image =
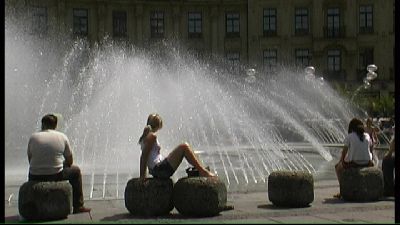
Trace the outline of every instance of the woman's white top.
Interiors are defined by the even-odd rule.
[[[348,147],[348,150],[346,155],[344,159],[345,162],[350,162],[352,161],[358,164],[367,164],[371,159],[372,161],[372,154],[370,150],[370,146],[372,145],[372,141],[368,133],[364,133],[364,137],[363,141],[361,141],[357,134],[358,133],[352,132],[346,137],[344,141],[344,145]]]
[[[164,158],[160,153],[160,151],[161,147],[159,141],[158,143],[158,139],[156,139],[156,141],[153,146],[149,154],[149,159],[148,157],[147,165],[149,170],[152,170],[157,163],[161,162]],[[143,152],[143,150],[145,146],[143,142],[143,141],[139,144],[141,144],[141,149]]]

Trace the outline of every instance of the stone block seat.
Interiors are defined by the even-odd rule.
[[[179,213],[186,216],[199,217],[206,217],[218,215],[221,211],[225,210],[227,201],[227,189],[225,184],[217,177],[209,178],[211,177],[182,177],[175,183],[173,193],[173,203],[175,207]]]
[[[379,168],[375,167],[362,167],[360,168],[351,168],[344,170],[341,176],[340,187],[340,193],[343,199],[343,200],[350,201],[359,202],[376,201],[383,196],[383,173]]]
[[[144,182],[140,182],[138,178],[133,178],[129,180],[126,186],[124,195],[125,205],[127,209],[132,215],[145,216],[159,216],[169,214],[173,207],[172,200],[173,186],[173,182],[171,178],[166,179],[162,179],[150,177],[151,178],[146,178]]]
[[[19,192],[18,204],[19,214],[26,220],[34,221],[49,220],[54,220],[67,218],[72,211],[72,187],[68,181],[47,182],[30,181],[26,182],[20,187]]]
[[[288,171],[275,171],[271,173],[268,177],[268,196],[269,200],[275,205],[281,207],[307,207],[314,199],[314,183],[313,176],[309,172],[301,171]]]

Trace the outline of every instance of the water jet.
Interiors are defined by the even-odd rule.
[[[201,152],[201,158],[227,185],[230,191],[251,189],[254,184],[263,184],[270,173],[277,170],[304,170],[316,174],[319,170],[320,162],[331,161],[333,157],[325,145],[341,143],[347,131],[347,122],[358,113],[349,102],[341,97],[327,84],[321,85],[322,79],[308,79],[297,68],[288,66],[273,75],[247,70],[247,76],[239,76],[229,71],[228,63],[224,59],[214,58],[199,60],[174,43],[164,41],[157,44],[155,48],[144,49],[122,46],[107,38],[96,44],[90,44],[86,40],[55,37],[38,40],[18,29],[6,22],[5,37],[5,122],[5,157],[6,181],[16,174],[26,177],[28,166],[26,147],[30,134],[40,128],[40,118],[46,113],[53,112],[63,116],[58,129],[68,135],[75,155],[74,162],[80,166],[90,185],[89,198],[121,198],[122,189],[130,178],[138,176],[140,148],[137,142],[150,112],[158,112],[165,121],[164,128],[159,133],[159,139],[163,147],[164,154],[183,141],[189,142],[195,150]],[[189,165],[182,165],[175,175],[175,179],[185,175],[184,169]],[[314,163],[305,154],[313,154]]]

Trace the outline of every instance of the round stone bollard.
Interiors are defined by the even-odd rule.
[[[146,178],[144,182],[140,182],[138,178],[133,178],[129,180],[125,189],[124,197],[125,201],[125,206],[132,215],[147,216],[157,216],[169,214],[169,212],[173,209],[172,198],[173,187],[173,183],[172,179]]]
[[[305,207],[309,205],[314,199],[314,183],[313,176],[309,172],[299,171],[273,171],[268,177],[268,198],[274,205],[282,207]]]
[[[347,201],[354,201],[361,202],[372,201],[376,201],[383,196],[383,173],[379,168],[375,167],[365,167],[361,168],[353,168],[345,169],[341,175],[340,188],[340,192],[343,199]]]
[[[72,187],[68,181],[48,182],[28,181],[21,186],[19,190],[18,205],[19,213],[24,219],[33,221],[50,220],[54,220],[67,218],[68,214],[70,214],[72,210]]]
[[[175,207],[179,213],[186,216],[203,217],[214,216],[219,214],[225,208],[227,201],[227,189],[224,183],[217,177],[209,178],[211,177],[185,177],[178,180],[174,186],[173,195],[173,203]]]

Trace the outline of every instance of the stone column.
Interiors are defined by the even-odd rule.
[[[66,22],[66,13],[65,0],[61,0],[57,1],[57,16],[58,32],[62,34],[64,33],[67,34],[66,25],[65,20]]]
[[[144,37],[143,31],[144,33],[143,24],[143,15],[144,17],[143,9],[143,5],[141,4],[137,4],[136,7],[135,15],[136,21],[136,38],[138,46],[143,44],[143,35]]]
[[[260,26],[262,26],[262,21],[259,12],[262,11],[262,10],[255,0],[249,0],[247,4],[248,4],[248,12],[247,10],[248,15],[248,19],[247,23],[248,29],[248,53],[249,65],[253,66],[257,69],[261,71],[262,67],[262,55],[260,49],[260,36],[262,36]]]
[[[312,28],[312,33],[313,37],[317,38],[321,38],[324,36],[323,32],[324,30],[323,29],[325,25],[325,16],[323,12],[326,9],[323,9],[323,1],[320,1],[316,0],[318,1],[313,1],[313,4],[312,13],[309,14],[313,17],[309,20],[312,21],[312,25],[311,30]]]
[[[217,6],[213,6],[211,9],[210,18],[211,18],[210,23],[211,21],[211,51],[212,55],[218,55],[219,38],[218,34],[220,33],[218,32],[224,33],[224,31],[218,31],[218,10]]]
[[[358,18],[358,10],[357,6],[356,1],[346,1],[347,7],[346,5],[347,8],[345,12],[347,12],[347,15],[344,15],[344,11],[341,16],[341,17],[345,17],[343,23],[344,21],[345,31],[346,37],[356,37],[356,35],[358,31],[358,20],[357,20],[353,18]]]
[[[175,5],[177,6],[173,6],[172,13],[173,31],[172,37],[177,39],[180,40],[181,36],[180,26],[181,14],[181,7],[180,9],[179,5]]]
[[[97,21],[98,19],[97,28],[98,26],[97,33],[97,37],[95,37],[93,38],[98,40],[96,41],[102,41],[106,34],[106,27],[105,29],[107,15],[105,2],[101,1],[98,3],[97,10]],[[111,35],[113,34],[109,34],[107,35]]]

